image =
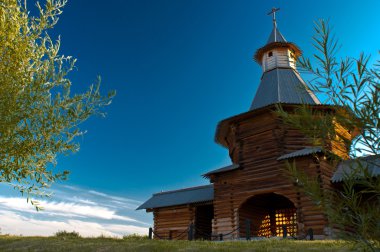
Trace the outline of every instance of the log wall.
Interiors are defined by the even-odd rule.
[[[319,208],[302,192],[293,179],[288,176],[286,169],[286,160],[277,161],[280,156],[311,146],[311,141],[299,131],[286,125],[269,109],[260,111],[239,117],[234,117],[232,121],[227,121],[229,129],[220,131],[224,133],[217,136],[227,145],[231,159],[235,164],[239,164],[239,169],[223,173],[211,175],[210,179],[214,184],[214,192],[212,228],[213,235],[229,233],[239,227],[240,231],[235,232],[226,239],[237,238],[245,235],[245,219],[252,215],[251,211],[256,211],[256,216],[263,217],[266,213],[263,209],[249,208],[242,209],[242,205],[254,196],[265,194],[276,194],[285,197],[293,204],[297,214],[297,234],[301,236],[310,228],[314,229],[315,238],[326,238],[326,229],[328,221],[323,211]],[[174,237],[188,228],[189,224],[197,221],[200,226],[208,222],[209,217],[196,214],[197,207],[193,205],[185,205],[181,206],[153,209],[154,215],[154,230],[160,237],[167,238]],[[302,169],[310,176],[318,177],[322,190],[332,190],[330,179],[335,169],[322,155],[316,156],[310,155],[308,156],[294,158],[298,169]],[[252,234],[256,234],[261,221],[254,218],[252,222]],[[338,153],[337,147],[332,145],[333,150],[344,158],[347,153],[345,149],[340,147]],[[186,234],[179,239],[187,239]]]
[[[203,203],[197,203],[172,207],[165,207],[153,209],[154,223],[154,233],[156,234],[155,239],[188,240],[188,230],[190,223],[194,224],[193,234],[195,239],[210,239],[210,235],[212,231],[213,205],[211,202],[205,202]]]
[[[181,205],[183,206],[170,207],[160,208],[154,209],[153,213],[154,219],[154,231],[156,235],[154,239],[159,239],[160,237],[164,239],[168,239],[172,238],[176,240],[178,239],[182,240],[186,240],[188,238],[186,233],[180,237],[175,237],[180,234],[184,231],[188,229],[190,223],[194,222],[195,218],[195,207],[193,206]]]
[[[215,175],[210,178],[214,183],[214,212],[213,233],[223,233],[233,230],[244,222],[244,216],[239,216],[239,210],[242,204],[253,196],[268,193],[280,194],[290,200],[296,208],[299,225],[298,231],[300,235],[309,228],[313,228],[316,237],[324,238],[326,227],[328,223],[325,215],[307,196],[302,193],[287,174],[285,161],[277,161],[278,157],[312,145],[302,133],[283,124],[277,116],[268,110],[263,113],[233,123],[226,138],[232,161],[240,165],[240,169]],[[326,190],[331,189],[330,179],[334,169],[327,162],[316,159],[311,155],[306,157],[296,158],[296,167],[304,169],[310,176],[320,177],[321,185]]]

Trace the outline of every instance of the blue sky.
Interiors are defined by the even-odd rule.
[[[277,16],[279,29],[288,41],[295,42],[303,51],[305,55],[311,55],[314,51],[311,45],[313,22],[320,18],[329,19],[342,45],[341,55],[358,56],[361,51],[377,56],[380,42],[378,13],[380,1],[331,0],[311,1],[287,0],[250,1],[159,0],[109,1],[71,0],[67,5],[57,25],[52,33],[53,38],[61,34],[61,54],[78,57],[77,70],[69,75],[74,84],[74,91],[81,91],[95,80],[98,74],[102,77],[102,91],[116,90],[117,94],[104,119],[95,116],[81,126],[88,133],[79,140],[82,148],[77,154],[66,157],[59,157],[57,169],[70,169],[71,173],[69,181],[55,185],[53,197],[42,202],[46,210],[36,214],[20,195],[5,185],[1,185],[0,204],[1,232],[29,235],[47,235],[63,229],[76,230],[86,235],[106,234],[115,236],[133,232],[143,233],[152,222],[152,215],[133,209],[156,192],[209,183],[199,175],[206,172],[229,164],[228,151],[213,142],[216,125],[222,119],[247,111],[253,98],[261,76],[261,69],[252,59],[255,50],[264,45],[272,27],[271,18],[265,14],[274,6],[282,8]]]

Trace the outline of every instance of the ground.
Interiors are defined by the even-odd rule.
[[[31,237],[9,236],[0,236],[0,251],[84,251],[165,251],[355,251],[354,247],[349,243],[341,241],[305,241],[283,240],[248,241],[215,242],[203,241],[167,241],[151,240],[133,237],[124,239],[102,238],[77,238],[55,237]]]

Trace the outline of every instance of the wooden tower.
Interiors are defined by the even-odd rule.
[[[287,175],[285,162],[294,160],[299,168],[304,170],[309,174],[318,177],[322,188],[328,190],[332,188],[330,182],[334,169],[325,159],[320,148],[313,147],[309,139],[297,130],[286,125],[274,111],[279,103],[284,110],[292,111],[297,106],[304,104],[321,111],[333,111],[333,108],[321,104],[314,94],[309,90],[296,69],[296,62],[302,51],[294,44],[287,41],[278,29],[275,16],[277,9],[272,9],[273,29],[266,44],[257,51],[254,56],[255,61],[261,65],[263,72],[259,86],[249,111],[223,120],[218,124],[215,136],[216,142],[229,149],[232,165],[209,172],[203,175],[213,183],[207,186],[190,188],[156,194],[138,208],[153,211],[155,230],[161,236],[172,237],[184,231],[190,223],[194,223],[201,239],[204,232],[210,235],[232,233],[229,238],[245,237],[246,225],[250,226],[251,236],[282,236],[284,224],[289,235],[300,236],[310,228],[314,230],[315,238],[323,239],[329,236],[328,221],[321,209],[317,208],[309,198],[300,191],[296,184]],[[336,154],[347,157],[347,150],[343,147]]]

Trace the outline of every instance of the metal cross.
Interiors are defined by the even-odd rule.
[[[273,15],[273,21],[275,27],[276,25],[276,12],[280,10],[280,8],[277,8],[273,7],[272,10],[266,15]]]

